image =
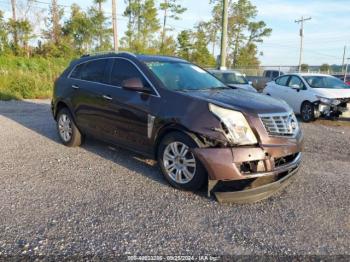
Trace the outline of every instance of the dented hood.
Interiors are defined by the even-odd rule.
[[[220,89],[216,90],[202,90],[190,91],[186,92],[186,94],[197,98],[204,99],[209,102],[217,105],[248,113],[262,114],[267,113],[276,113],[289,112],[293,110],[287,105],[287,103],[279,99],[276,99],[266,95],[261,94],[238,89]]]

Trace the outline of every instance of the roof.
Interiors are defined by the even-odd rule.
[[[112,51],[110,52],[105,52],[93,54],[88,54],[84,55],[77,59],[71,62],[73,63],[70,64],[77,64],[83,62],[88,61],[92,59],[97,59],[111,57],[118,57],[135,58],[141,61],[147,62],[149,61],[170,62],[189,62],[185,60],[180,58],[170,56],[150,55],[138,54],[134,54],[129,52],[125,52],[121,51],[122,52],[116,52]]]
[[[152,55],[146,55],[140,54],[135,56],[141,61],[148,62],[154,61],[165,62],[189,62],[185,60],[177,57],[170,56]]]

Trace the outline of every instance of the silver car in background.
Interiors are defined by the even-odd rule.
[[[239,72],[231,70],[209,70],[210,73],[220,80],[225,84],[230,87],[235,88],[243,89],[248,91],[257,92],[257,91],[252,85],[245,77],[244,75]]]

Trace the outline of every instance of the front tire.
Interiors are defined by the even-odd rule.
[[[303,122],[311,122],[315,120],[315,108],[313,104],[309,102],[304,102],[301,107],[301,117]]]
[[[72,116],[70,112],[67,108],[63,108],[58,112],[57,117],[57,130],[60,138],[63,144],[69,147],[76,147],[81,145],[82,143],[82,136],[74,121]]]
[[[192,152],[190,149],[198,147],[196,142],[186,134],[178,132],[174,132],[165,136],[160,143],[158,149],[158,162],[162,172],[167,181],[174,187],[180,189],[194,191],[196,191],[202,188],[207,178],[206,170],[201,163]]]

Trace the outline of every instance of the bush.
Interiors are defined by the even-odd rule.
[[[0,56],[0,100],[21,99],[50,98],[52,94],[53,82],[66,67],[71,59],[67,58],[53,58],[33,57],[27,58],[23,57],[5,56]]]

